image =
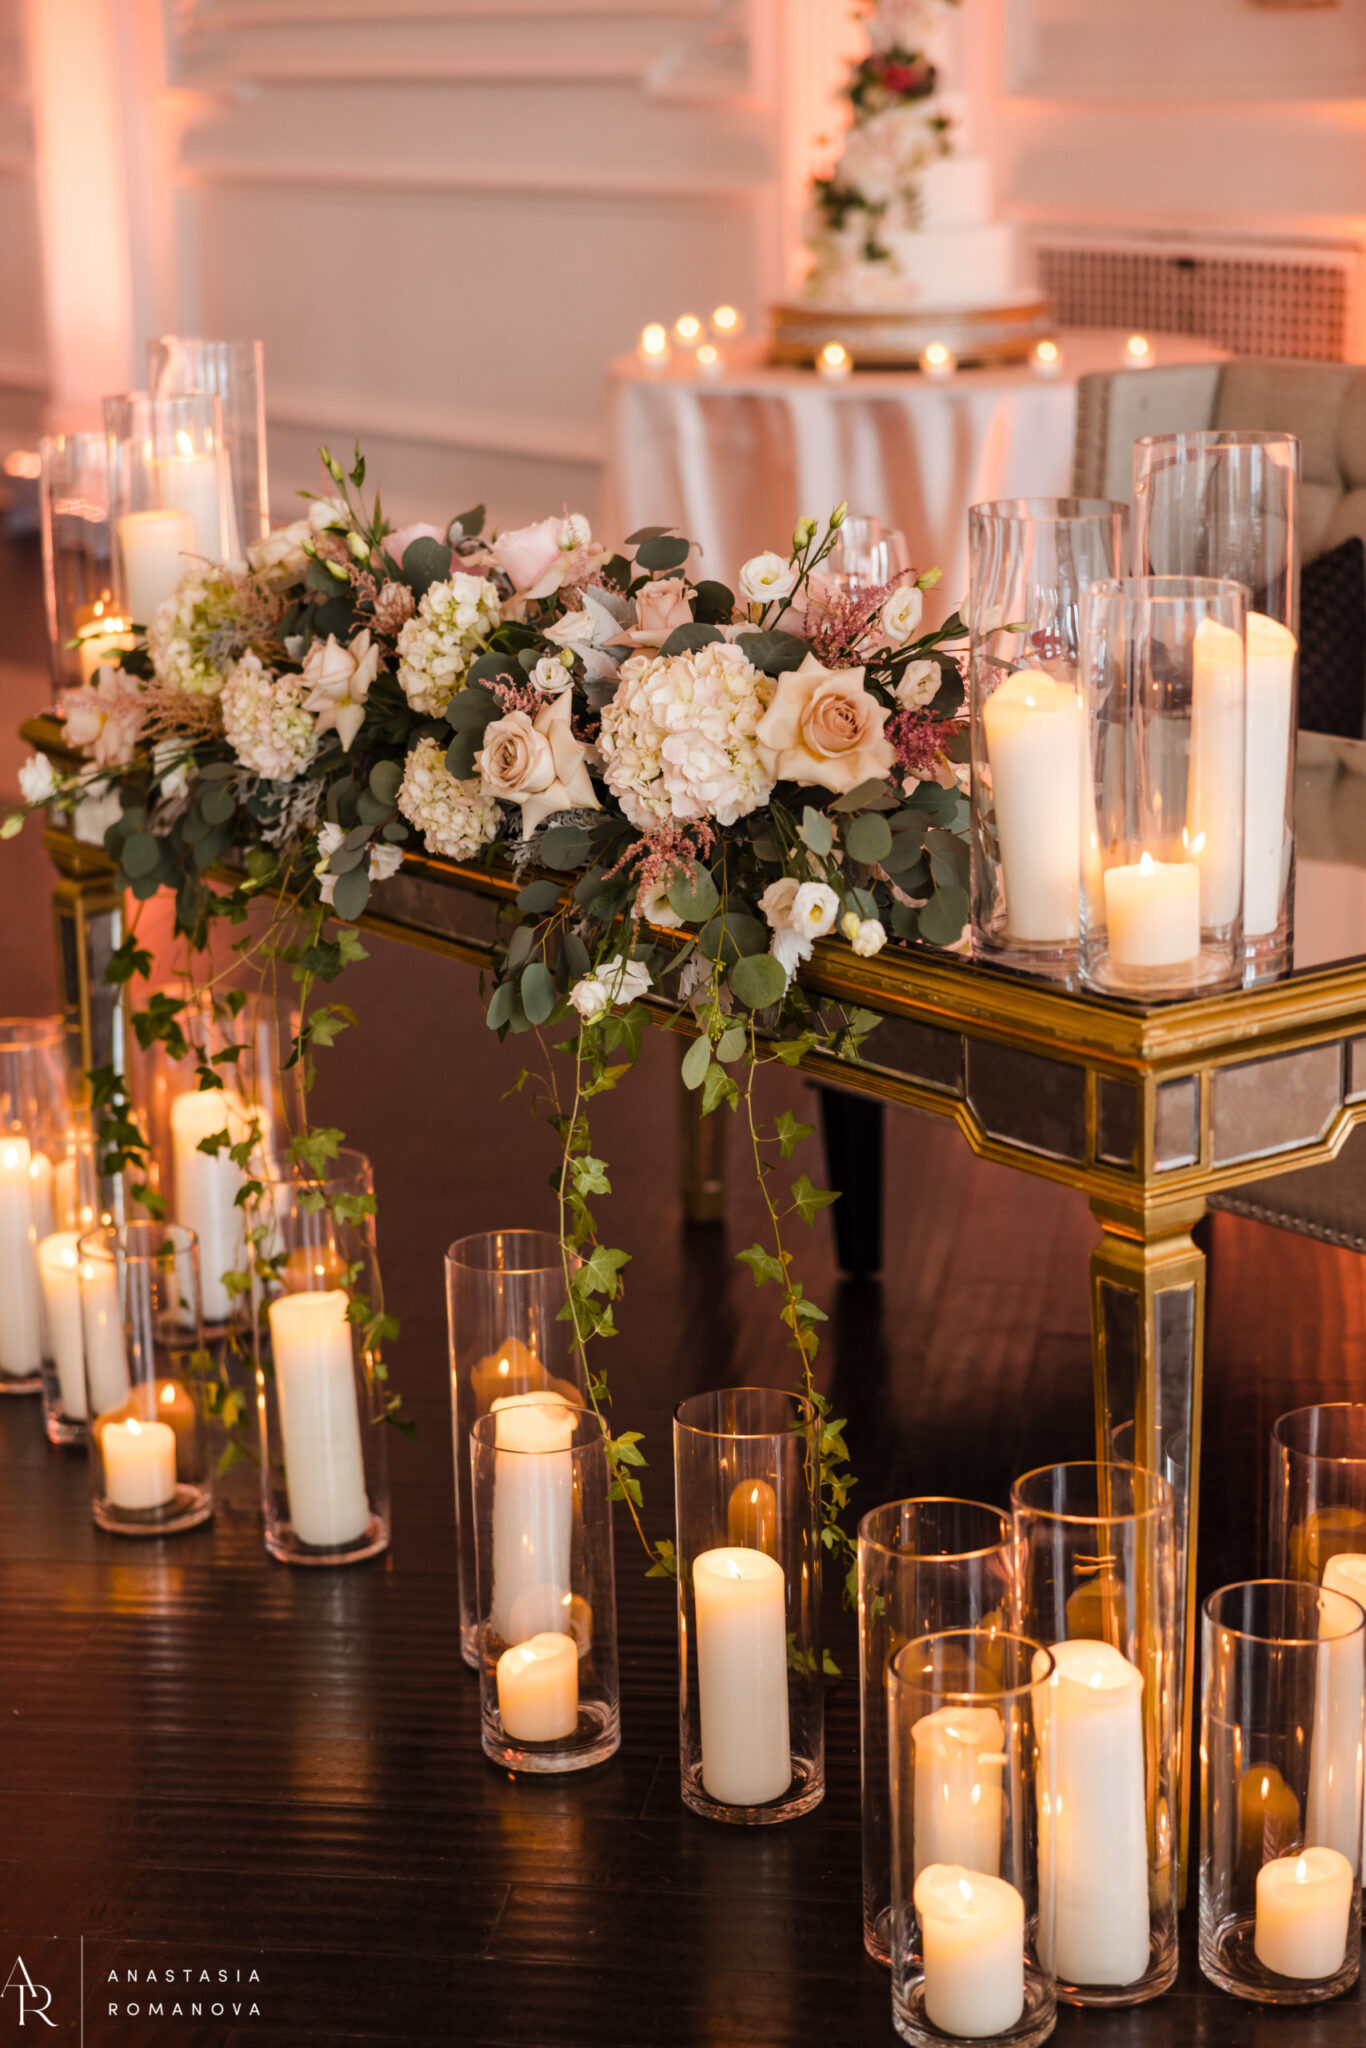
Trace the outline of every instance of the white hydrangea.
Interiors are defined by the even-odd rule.
[[[296,779],[311,763],[317,750],[316,721],[304,707],[305,684],[300,676],[275,677],[254,653],[247,653],[234,665],[223,684],[221,699],[226,739],[243,765],[269,781],[286,782]]]
[[[248,643],[250,631],[237,578],[222,565],[205,565],[185,575],[170,598],[163,603],[149,627],[148,645],[156,676],[163,683],[193,694],[219,695],[224,678]]]
[[[399,682],[413,708],[421,714],[441,716],[488,633],[501,622],[500,599],[493,581],[458,571],[446,580],[432,584],[424,594],[414,616],[403,625],[398,636]]]
[[[467,860],[496,836],[500,820],[498,802],[481,794],[479,778],[460,781],[445,766],[443,745],[431,737],[421,739],[408,756],[397,798],[398,808],[423,837],[430,852],[457,860]]]
[[[754,735],[774,689],[770,679],[754,668],[737,645],[716,641],[690,653],[667,657],[642,653],[626,659],[616,693],[603,712],[599,741],[607,783],[629,821],[647,831],[674,819],[712,818],[726,828],[767,801],[774,785],[763,769]]]

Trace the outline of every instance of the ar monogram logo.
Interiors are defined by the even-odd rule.
[[[0,1997],[6,1997],[12,1990],[17,1992],[19,2004],[19,2023],[21,2027],[32,2017],[55,2029],[57,2023],[47,2015],[52,1995],[49,1987],[36,1984],[22,1958],[18,1957],[0,1993]]]

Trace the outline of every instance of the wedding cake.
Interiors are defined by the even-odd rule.
[[[947,30],[958,0],[875,0],[865,11],[869,51],[852,69],[847,89],[853,115],[834,168],[816,179],[807,245],[813,261],[800,303],[775,309],[775,347],[780,356],[805,357],[831,339],[846,341],[858,362],[915,360],[929,341],[938,340],[968,359],[1023,354],[1047,327],[1046,306],[1019,287],[1014,229],[994,216],[990,164],[966,145],[966,101],[942,88]]]

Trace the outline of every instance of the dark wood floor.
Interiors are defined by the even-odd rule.
[[[678,1801],[673,1613],[669,1586],[644,1579],[624,1527],[617,1543],[624,1742],[614,1762],[575,1781],[520,1784],[496,1773],[479,1750],[476,1685],[458,1658],[441,1255],[449,1239],[477,1228],[548,1222],[549,1137],[508,1089],[520,1060],[486,1033],[472,975],[423,955],[380,946],[348,984],[361,1024],[324,1057],[318,1108],[375,1159],[386,1286],[405,1327],[392,1361],[421,1436],[391,1445],[395,1541],[390,1558],[349,1572],[297,1573],[266,1561],[249,1475],[234,1475],[210,1529],[156,1546],[123,1545],[92,1527],[84,1461],[45,1446],[34,1402],[0,1400],[0,1983],[16,1955],[51,1992],[56,2030],[17,2030],[17,1993],[0,1993],[0,2040],[78,2042],[83,1937],[88,2048],[143,2041],[192,2048],[462,2044],[462,2048],[792,2048],[795,2043],[890,2044],[888,1978],[864,1960],[859,1936],[857,1698],[852,1675],[828,1695],[826,1803],[800,1823],[755,1831],[711,1827]],[[862,1507],[902,1491],[957,1491],[1002,1501],[1016,1470],[1090,1449],[1086,1207],[1069,1194],[972,1160],[952,1130],[900,1116],[889,1131],[887,1279],[840,1289],[823,1227],[809,1237],[808,1283],[832,1315],[824,1379],[849,1424]],[[689,1231],[675,1201],[675,1046],[657,1035],[636,1078],[594,1121],[618,1191],[603,1214],[633,1257],[612,1368],[620,1421],[647,1431],[649,1526],[670,1530],[669,1411],[685,1393],[726,1381],[789,1379],[770,1304],[732,1258],[760,1229],[755,1199],[738,1171],[728,1226]],[[1208,1584],[1261,1568],[1267,1430],[1283,1407],[1366,1388],[1361,1263],[1304,1241],[1222,1218],[1215,1228],[1203,1573]],[[1188,1914],[1179,1989],[1154,2008],[1115,2016],[1063,2014],[1062,2042],[1359,2043],[1360,1999],[1291,2018],[1256,2014],[1201,1985]],[[26,840],[0,849],[0,1011],[50,1002],[41,860]],[[142,1999],[201,2003],[202,2019],[108,2018],[108,2005]],[[838,1661],[853,1674],[850,1623],[828,1602]],[[804,1085],[783,1075],[770,1094],[805,1110]]]

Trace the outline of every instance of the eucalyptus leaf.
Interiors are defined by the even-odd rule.
[[[491,691],[477,682],[467,682],[465,687],[454,694],[444,714],[448,724],[456,731],[478,729],[481,733],[487,723],[497,716],[500,708]],[[512,664],[508,656],[497,657],[510,672]],[[474,674],[473,666],[469,673]]]
[[[467,697],[473,687],[487,685],[499,680],[513,685],[520,681],[519,667],[514,654],[498,650],[491,650],[478,656],[470,665],[466,672],[464,689],[455,693],[445,715],[450,722],[453,709]],[[489,698],[494,710],[498,708],[495,699]]]
[[[918,841],[906,833],[895,838],[892,851],[882,863],[885,872],[895,878],[900,888],[908,894],[918,895],[924,892],[930,882],[930,871]]]
[[[576,934],[571,932],[565,934],[563,945],[564,958],[570,975],[574,981],[581,979],[591,971],[591,959],[584,941]]]
[[[649,539],[639,545],[636,552],[636,566],[655,574],[664,574],[679,568],[687,561],[692,544],[684,538],[665,534]]]
[[[560,885],[547,879],[537,879],[525,885],[518,893],[516,900],[517,908],[526,913],[539,916],[553,910],[560,901],[561,893]]]
[[[491,1029],[498,1029],[509,1021],[512,1014],[515,991],[515,984],[509,980],[503,982],[495,989],[490,1001],[486,1015],[486,1022]]]
[[[317,637],[324,640],[333,635],[340,640],[349,640],[356,618],[355,610],[350,597],[346,595],[338,595],[318,608],[313,615],[313,625]]]
[[[876,865],[892,850],[893,838],[890,828],[884,816],[877,812],[866,811],[851,820],[844,833],[845,848],[851,859],[868,866]]]
[[[890,913],[890,921],[893,932],[900,938],[913,941],[919,937],[919,911],[916,907],[896,901],[892,905]]]
[[[555,1007],[556,991],[553,977],[547,966],[542,961],[533,961],[525,969],[521,976],[519,987],[520,1000],[529,1022],[535,1026],[547,1021]]]
[[[724,637],[715,625],[701,622],[687,622],[673,629],[660,647],[660,654],[666,657],[694,651],[706,645],[721,641]]]
[[[365,849],[342,846],[331,856],[328,865],[328,872],[338,876],[348,873],[360,865],[363,860],[368,859],[368,853]]]
[[[389,818],[393,809],[392,803],[381,800],[367,790],[362,791],[357,803],[357,814],[362,823],[371,826],[382,823]]]
[[[727,967],[733,966],[740,958],[766,952],[769,938],[768,929],[762,922],[743,913],[715,914],[698,936],[698,948],[707,958],[720,961]]]
[[[684,1085],[690,1090],[695,1090],[703,1084],[710,1062],[710,1047],[706,1035],[700,1035],[693,1041],[683,1059],[681,1072]]]
[[[740,958],[730,970],[728,980],[737,997],[751,1010],[762,1010],[781,1001],[787,987],[787,979],[783,968],[771,954],[764,952]]]
[[[790,634],[776,630],[756,631],[739,635],[738,644],[753,666],[772,676],[799,668],[810,652],[809,643]]]
[[[483,745],[483,731],[468,729],[457,733],[446,750],[445,765],[449,773],[460,780],[470,779],[474,772],[474,757]]]
[[[379,760],[372,768],[369,777],[369,788],[374,797],[392,808],[403,777],[403,765],[399,762],[391,759]]]
[[[235,813],[236,801],[232,790],[227,784],[219,783],[202,792],[199,807],[204,817],[213,825],[225,823]]]
[[[834,812],[853,814],[868,808],[885,808],[889,800],[894,805],[898,800],[885,778],[875,777],[866,780],[835,800],[830,807]]]
[[[392,820],[383,826],[381,836],[387,842],[398,844],[406,841],[409,836],[409,827],[399,820]]]
[[[672,529],[666,526],[648,525],[636,530],[625,537],[624,545],[635,547],[671,533]]]
[[[970,855],[966,843],[955,834],[940,828],[931,828],[925,835],[933,875],[940,888],[953,887],[966,891],[969,886],[970,868]]]
[[[481,534],[486,518],[486,508],[482,503],[452,519],[449,525],[447,534],[454,538],[474,538]]]
[[[735,607],[734,594],[728,586],[714,579],[703,579],[696,586],[694,597],[694,610],[696,618],[701,622],[725,624],[732,620]]]
[[[333,894],[333,908],[338,918],[352,922],[361,916],[366,906],[370,890],[369,868],[367,862],[338,877]]]
[[[919,916],[919,937],[939,947],[950,945],[960,937],[969,915],[969,900],[966,891],[956,886],[938,888],[935,893],[921,909]]]
[[[543,864],[558,871],[567,871],[581,866],[591,852],[591,843],[587,835],[579,826],[555,826],[544,833],[539,843],[538,852]]]
[[[148,876],[160,866],[160,844],[153,835],[143,832],[135,832],[124,841],[122,852],[122,865],[125,873],[132,879]]]
[[[716,1047],[716,1059],[725,1064],[731,1064],[742,1056],[748,1041],[748,1036],[743,1023],[736,1023],[727,1027]]]
[[[522,966],[533,952],[536,941],[536,927],[529,923],[521,926],[513,933],[507,949],[506,964],[506,972],[512,973]]]
[[[676,876],[668,891],[668,898],[671,908],[687,923],[700,923],[711,915],[719,903],[719,894],[713,879],[708,870],[699,865],[690,878],[685,872]]]
[[[825,813],[808,805],[803,811],[798,834],[811,851],[821,857],[828,855],[833,848],[834,832],[830,819]]]
[[[448,577],[451,571],[452,557],[450,546],[426,536],[421,536],[409,543],[404,552],[402,564],[404,578],[412,588],[415,599],[420,599],[432,585]]]

